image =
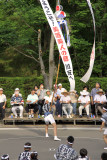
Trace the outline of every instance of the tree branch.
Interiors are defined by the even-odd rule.
[[[15,50],[21,54],[29,58],[33,59],[38,63],[40,62],[33,56],[32,55],[30,56],[20,51],[8,43],[5,43],[10,46]]]

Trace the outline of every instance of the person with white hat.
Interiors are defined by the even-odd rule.
[[[65,90],[65,91],[60,93],[63,95],[60,100],[60,102],[62,105],[62,109],[64,113],[67,117],[68,118],[72,118],[71,113],[72,115],[73,107],[71,105],[71,99],[68,92]]]
[[[0,108],[1,118],[2,120],[5,116],[5,112],[6,102],[7,101],[6,97],[3,93],[3,89],[1,87],[0,89]]]
[[[96,111],[96,116],[98,116],[97,111],[98,113],[98,109],[101,113],[102,115],[103,113],[103,109],[102,111],[103,106],[107,101],[105,94],[104,96],[104,91],[101,89],[100,88],[98,92],[97,90],[97,93],[94,98],[95,107]]]
[[[20,90],[19,88],[15,88],[14,94],[12,95],[14,98],[16,91],[18,93],[19,91],[19,96],[22,97],[22,93],[21,95]]]
[[[60,141],[60,140],[57,136],[57,128],[56,123],[52,114],[52,108],[50,102],[50,98],[49,97],[45,97],[45,101],[43,106],[44,116],[44,120],[46,124],[45,130],[46,136],[47,139],[49,137],[48,132],[48,128],[50,122],[54,128],[54,140],[56,141]]]
[[[82,110],[85,109],[87,114],[87,118],[89,118],[89,114],[90,100],[89,93],[85,90],[84,90],[80,92],[81,95],[78,100],[78,103],[80,103],[79,112],[80,118],[82,118]]]
[[[12,111],[15,116],[16,119],[18,117],[17,110],[20,110],[20,118],[23,118],[23,109],[24,101],[22,97],[20,95],[19,97],[19,92],[15,92],[15,96],[12,96],[10,103],[12,107]]]

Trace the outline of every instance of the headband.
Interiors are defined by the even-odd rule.
[[[31,148],[31,146],[25,145],[24,144],[24,148]]]
[[[72,145],[73,143],[68,142],[68,144]]]
[[[1,159],[5,160],[9,158],[9,155],[6,155],[6,157],[1,156]]]

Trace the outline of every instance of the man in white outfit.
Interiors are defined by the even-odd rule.
[[[71,105],[71,99],[68,92],[65,90],[65,91],[61,93],[63,95],[60,100],[60,102],[62,105],[62,109],[64,113],[67,117],[68,118],[72,118],[71,113],[72,115],[73,107]]]
[[[78,103],[80,103],[79,112],[80,118],[82,118],[82,110],[85,109],[87,114],[87,118],[89,118],[89,113],[90,99],[89,94],[86,90],[82,90],[84,91],[80,92],[81,95],[78,100]]]
[[[23,108],[24,102],[22,97],[20,95],[19,97],[19,92],[15,92],[15,96],[12,96],[11,100],[10,104],[11,102],[12,107],[12,111],[15,116],[16,119],[18,115],[17,116],[17,111],[15,110],[19,109],[20,111],[20,118],[23,118]]]

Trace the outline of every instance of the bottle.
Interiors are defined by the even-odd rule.
[[[11,113],[11,118],[13,118],[13,113]]]

